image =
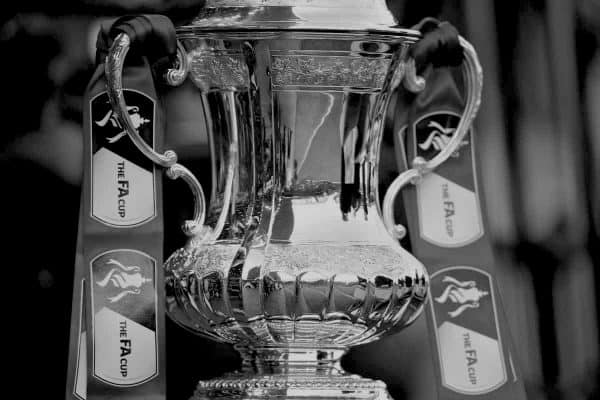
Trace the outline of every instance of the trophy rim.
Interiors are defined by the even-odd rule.
[[[377,27],[367,28],[363,27],[359,28],[342,28],[319,26],[310,26],[310,25],[290,27],[266,26],[262,27],[240,26],[209,26],[188,24],[180,26],[176,29],[178,34],[199,33],[228,33],[232,32],[259,33],[273,33],[290,32],[323,34],[323,33],[356,35],[356,34],[389,36],[396,38],[404,37],[404,38],[417,40],[423,37],[419,31],[407,28],[389,27]]]
[[[314,39],[353,40],[372,40],[390,42],[399,42],[409,44],[416,43],[422,36],[420,32],[410,29],[389,27],[385,28],[359,29],[347,29],[312,27],[279,28],[275,27],[268,28],[236,27],[209,27],[189,25],[177,27],[176,32],[178,39],[204,38],[217,40],[224,39],[233,40],[237,39],[262,40],[293,39]],[[285,37],[285,35],[293,35],[293,37]]]

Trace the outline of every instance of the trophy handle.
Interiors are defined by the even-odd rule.
[[[400,174],[392,183],[385,194],[382,209],[384,223],[389,231],[395,238],[400,239],[405,236],[406,230],[403,226],[395,223],[394,212],[394,205],[397,195],[401,192],[402,188],[410,183],[417,185],[424,176],[446,161],[450,156],[458,150],[469,130],[480,106],[483,76],[482,69],[475,51],[472,45],[462,37],[458,37],[460,44],[463,49],[464,59],[462,64],[467,95],[465,108],[456,130],[446,146],[435,156],[429,160],[417,156],[412,162],[411,168]],[[422,91],[425,87],[425,79],[417,75],[415,62],[412,58],[407,61],[405,74],[403,82],[406,89],[413,92]]]
[[[182,178],[188,185],[193,193],[194,201],[194,212],[193,219],[185,221],[182,227],[183,232],[190,238],[202,241],[214,238],[215,234],[223,224],[228,207],[224,207],[218,220],[217,227],[213,229],[204,225],[206,213],[206,201],[202,187],[196,177],[185,167],[177,162],[177,154],[169,149],[162,154],[158,153],[142,139],[134,125],[127,111],[127,106],[123,94],[122,75],[124,62],[131,45],[131,38],[125,33],[121,33],[115,38],[106,58],[105,69],[108,97],[114,112],[130,138],[139,151],[156,164],[166,169],[166,175],[171,179]],[[177,45],[177,66],[168,70],[162,78],[171,86],[178,86],[186,80],[189,69],[188,60],[185,50],[178,40]],[[227,183],[233,185],[233,177],[235,169],[229,168]],[[231,159],[237,159],[234,153],[230,153]],[[227,203],[229,199],[224,199]]]

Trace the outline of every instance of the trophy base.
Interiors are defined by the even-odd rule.
[[[294,347],[280,348],[276,347],[252,348],[236,346],[242,357],[243,361],[242,371],[227,374],[221,377],[206,381],[200,381],[194,394],[190,400],[201,400],[219,398],[258,400],[263,399],[287,399],[300,400],[317,399],[322,400],[345,399],[378,400],[392,400],[384,382],[368,379],[342,371],[339,361],[342,355],[346,352],[347,348],[325,348]]]
[[[222,377],[206,381],[200,381],[196,390],[190,400],[203,400],[219,398],[258,400],[259,399],[287,399],[300,400],[317,399],[322,400],[345,399],[378,400],[393,400],[387,391],[385,383],[360,377],[356,375],[320,376],[291,376],[278,374],[274,375],[259,375],[240,372],[228,374]]]

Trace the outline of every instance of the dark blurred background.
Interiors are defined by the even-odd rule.
[[[476,125],[489,224],[497,257],[496,273],[529,399],[600,399],[599,381],[600,215],[600,0],[452,0],[387,1],[403,26],[411,26],[427,15],[452,22],[477,49],[485,72],[483,104]],[[64,397],[73,273],[81,177],[82,95],[92,72],[95,37],[100,21],[129,13],[155,11],[167,13],[179,22],[194,14],[200,2],[192,0],[78,0],[50,2],[23,0],[3,2],[0,20],[0,212],[4,298],[3,331],[9,334],[4,343],[11,390],[21,390],[26,398],[58,399]],[[426,323],[422,317],[413,327],[382,341],[353,350],[343,363],[350,370],[386,381],[396,399],[434,399],[431,355],[421,352]],[[169,399],[186,398],[193,390],[197,378],[208,378],[237,367],[237,356],[229,347],[195,338],[169,323],[168,362]]]

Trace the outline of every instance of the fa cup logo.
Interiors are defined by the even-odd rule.
[[[97,285],[103,288],[111,284],[116,288],[123,289],[120,293],[115,296],[107,298],[112,304],[120,300],[124,297],[130,294],[139,294],[144,283],[152,282],[152,280],[144,277],[140,274],[141,268],[138,266],[126,266],[113,259],[109,259],[105,264],[114,266],[102,280],[96,282]]]
[[[427,124],[427,128],[432,129],[427,137],[423,142],[418,144],[419,148],[424,151],[428,151],[432,148],[438,152],[442,151],[448,144],[452,136],[456,129],[455,127],[444,128],[441,124],[433,120]],[[465,140],[460,144],[460,148],[461,147],[468,145],[469,141]],[[460,152],[456,151],[456,152],[452,154],[452,157],[458,157]]]
[[[471,308],[478,308],[480,299],[490,294],[487,291],[478,289],[475,281],[466,281],[462,282],[455,279],[450,276],[444,276],[441,282],[448,283],[442,294],[434,299],[437,303],[443,304],[449,301],[458,305],[454,311],[447,312],[453,318],[460,316],[465,310]]]
[[[98,121],[94,121],[96,125],[102,127],[106,126],[109,122],[115,128],[121,129],[118,134],[111,137],[107,137],[107,141],[112,144],[118,141],[123,137],[127,135],[127,133],[123,128],[117,117],[111,109],[105,115],[105,116]],[[135,106],[128,106],[127,109],[131,119],[134,127],[136,130],[147,123],[151,120],[143,118],[140,114],[139,107]]]

